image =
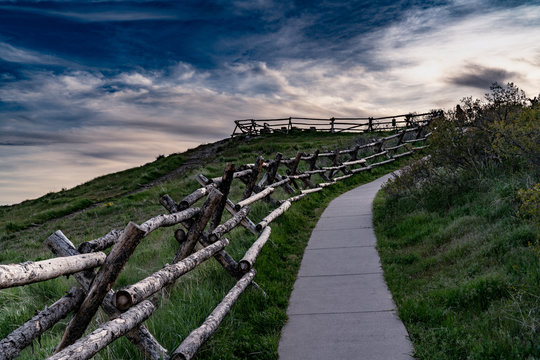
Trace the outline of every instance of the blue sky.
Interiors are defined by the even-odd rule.
[[[482,97],[492,82],[514,82],[531,97],[540,93],[540,1],[308,1],[240,0],[231,1],[0,1],[0,204],[10,204],[76,185],[100,175],[143,164],[162,154],[177,152],[226,137],[231,133],[233,119],[281,116],[375,116],[452,107],[464,96]]]

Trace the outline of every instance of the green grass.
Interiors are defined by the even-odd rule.
[[[164,212],[157,199],[167,192],[177,201],[199,187],[193,177],[199,172],[209,177],[221,175],[226,161],[242,164],[252,162],[259,154],[272,159],[277,151],[291,157],[299,150],[308,152],[317,148],[322,151],[348,147],[355,143],[368,142],[372,137],[349,134],[294,133],[288,136],[274,135],[246,140],[235,139],[215,145],[202,146],[185,154],[173,155],[179,159],[188,159],[196,154],[205,154],[203,164],[160,184],[130,195],[121,195],[125,190],[117,187],[101,197],[107,201],[99,206],[88,207],[64,217],[52,216],[37,227],[13,229],[0,237],[0,263],[6,263],[45,259],[52,256],[42,242],[59,228],[76,244],[101,236],[114,228],[123,228],[130,220],[139,223]],[[316,221],[330,200],[341,193],[404,165],[409,160],[403,159],[366,173],[362,173],[309,196],[294,204],[285,214],[272,224],[272,235],[256,264],[257,274],[255,279],[268,295],[267,299],[258,291],[249,288],[241,297],[217,332],[199,351],[198,359],[276,359],[280,331],[286,320],[286,308],[303,252]],[[215,261],[211,260],[181,278],[170,293],[164,294],[158,308],[146,324],[162,345],[172,351],[190,331],[200,325],[235,282]],[[43,283],[0,291],[0,339],[33,315],[34,311],[50,304],[76,283],[74,279],[61,278]],[[115,289],[133,283],[161,268],[172,259],[178,246],[172,234],[174,230],[165,228],[155,231],[140,244],[116,283]],[[66,192],[78,191],[67,204],[74,204],[85,199],[95,200],[90,193],[95,189],[102,187],[105,180],[111,184],[136,183],[136,176],[128,171],[103,177]],[[65,328],[65,319],[23,352],[21,359],[43,358],[50,354]],[[37,199],[4,209],[1,219],[5,225],[9,222],[20,223],[25,211],[38,214],[44,200]],[[226,236],[232,241],[227,250],[238,260],[256,238],[240,227]],[[124,338],[97,354],[96,359],[140,358],[137,352]],[[267,215],[272,208],[262,201],[254,205],[249,216],[255,223]],[[230,195],[233,200],[239,200],[244,187],[237,182]],[[281,200],[289,195],[278,189],[272,196]],[[105,314],[99,313],[92,327],[106,320]],[[144,165],[151,170],[156,163]],[[213,147],[216,151],[209,154],[208,147]],[[51,198],[60,194],[49,194]]]
[[[381,192],[377,196],[374,209],[378,246],[387,282],[397,304],[400,316],[407,328],[415,348],[415,358],[424,359],[540,359],[540,254],[538,225],[517,218],[516,213],[519,207],[516,192],[531,180],[527,174],[508,174],[503,171],[492,170],[479,179],[463,181],[456,179],[457,185],[444,187],[426,185],[415,193],[394,197]]]

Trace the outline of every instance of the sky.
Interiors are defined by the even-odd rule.
[[[0,204],[11,204],[77,185],[101,175],[141,165],[163,155],[178,152],[227,137],[232,133],[235,119],[297,116],[334,117],[382,116],[451,108],[467,95],[482,99],[492,82],[513,82],[530,97],[540,94],[540,1],[451,0],[447,1],[398,0],[394,1],[288,1],[266,0],[208,1],[0,1]]]

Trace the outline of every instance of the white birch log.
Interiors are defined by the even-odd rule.
[[[370,164],[369,166],[361,168],[351,170],[351,173],[355,174],[358,173],[366,171],[370,171],[372,170],[372,166]]]
[[[77,249],[81,254],[95,252],[104,250],[114,245],[114,244],[118,239],[121,235],[123,230],[114,229],[105,235],[99,238],[86,242],[80,244]]]
[[[52,279],[63,275],[67,275],[94,268],[100,266],[105,262],[106,254],[102,252],[95,252],[97,253],[84,254],[72,256],[56,258],[35,262],[27,262],[18,264],[0,265],[0,289],[28,284]]]
[[[285,184],[288,184],[290,181],[291,180],[287,177],[284,178],[284,179],[274,183],[267,185],[266,188],[270,188],[271,187],[275,189],[276,188]]]
[[[407,156],[413,153],[413,151],[409,151],[399,154],[393,155],[392,159],[396,159]]]
[[[394,161],[396,160],[392,158],[381,162],[380,162],[372,164],[370,164],[370,167],[380,166]]]
[[[328,170],[321,169],[317,169],[319,170],[313,170],[305,171],[306,174],[319,174],[324,173]]]
[[[339,176],[341,177],[336,177],[333,179],[335,182],[343,180],[350,177],[354,175],[355,174],[347,174],[349,175]]]
[[[164,287],[174,283],[177,279],[214,255],[228,245],[229,242],[225,237],[215,243],[196,252],[176,263],[168,265],[147,277],[134,284],[128,286],[116,292],[115,297],[115,304],[118,309],[125,310],[136,304],[141,302],[156,293]]]
[[[343,164],[341,165],[328,167],[324,167],[321,169],[328,171],[333,171],[340,170],[346,167],[348,165]]]
[[[262,199],[269,195],[270,194],[275,190],[273,186],[272,187],[268,187],[261,191],[239,202],[235,205],[235,210],[238,211],[245,206]]]
[[[271,227],[267,226],[258,238],[246,252],[242,259],[238,262],[240,270],[245,273],[252,269],[253,265],[255,262],[262,249],[268,240],[270,236],[271,232]]]
[[[139,226],[148,234],[156,229],[160,227],[166,227],[173,226],[179,224],[200,214],[202,209],[196,207],[194,208],[189,208],[182,211],[170,214],[163,214],[152,218],[146,221]]]
[[[367,161],[386,154],[389,152],[385,150],[386,151],[384,151],[371,155],[364,158],[363,159]]]
[[[264,228],[270,223],[285,212],[291,205],[291,202],[287,201],[286,201],[274,210],[267,216],[259,222],[256,226],[257,231],[261,231]]]
[[[77,308],[83,301],[85,293],[81,288],[73,287],[68,293],[53,304],[37,314],[17,329],[0,341],[0,360],[10,360],[18,356],[21,350],[32,344],[33,340],[38,337],[64,317],[70,312]]]
[[[429,147],[431,145],[423,145],[425,146],[412,147],[410,148],[414,151],[421,150]]]
[[[257,272],[253,269],[245,274],[228,293],[207,318],[201,326],[190,333],[173,353],[170,358],[173,360],[180,360],[178,359],[188,360],[192,358],[203,343],[215,332],[222,321],[241,294],[252,281],[256,273]]]
[[[409,143],[414,143],[424,141],[427,139],[427,136],[422,138],[417,139],[413,139],[404,141],[404,143],[411,144]]]
[[[348,166],[356,165],[361,164],[365,164],[366,162],[366,160],[364,159],[358,159],[360,160],[348,161],[343,163],[343,165]]]
[[[312,175],[308,173],[302,173],[304,174],[290,175],[286,176],[290,179],[299,179],[308,178]]]
[[[233,229],[239,224],[240,224],[242,220],[246,218],[250,210],[249,206],[245,206],[239,211],[231,218],[224,223],[215,228],[213,232],[209,236],[209,242],[215,242],[225,234],[229,232]]]
[[[147,319],[155,309],[155,305],[149,301],[145,301],[134,307],[122,314],[117,318],[101,325],[95,330],[87,336],[78,340],[74,343],[61,351],[48,358],[48,360],[84,360],[89,359],[102,349],[140,324]]]
[[[318,186],[320,188],[324,188],[335,184],[337,182],[333,181],[331,182],[323,183],[319,183]]]
[[[317,187],[317,188],[302,190],[301,193],[303,194],[307,194],[317,192],[322,190],[323,188],[321,187]]]
[[[251,174],[253,170],[251,169],[246,169],[248,170],[237,171],[239,172],[234,172],[233,176],[233,180],[234,179],[246,176]],[[222,179],[222,177],[211,178],[211,183],[218,185],[221,183]]]
[[[282,204],[286,201],[293,202],[295,202],[301,199],[306,196],[308,195],[306,194],[299,194],[299,195],[292,197],[289,198],[284,200],[280,200],[279,203]]]
[[[182,210],[186,209],[208,194],[209,190],[209,186],[205,186],[194,191],[190,194],[184,197],[178,204],[179,211],[180,210]]]
[[[408,144],[403,143],[398,145],[390,147],[385,147],[385,150],[390,151],[394,151],[398,149],[407,145]]]

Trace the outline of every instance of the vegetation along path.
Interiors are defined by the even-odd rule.
[[[372,221],[372,202],[381,185],[392,175],[386,175],[370,183],[363,185],[340,196],[332,201],[322,215],[310,237],[293,290],[287,312],[289,319],[283,330],[279,346],[279,355],[281,360],[294,359],[411,359],[412,347],[405,327],[396,314],[396,308],[385,282],[376,247],[376,241]]]

